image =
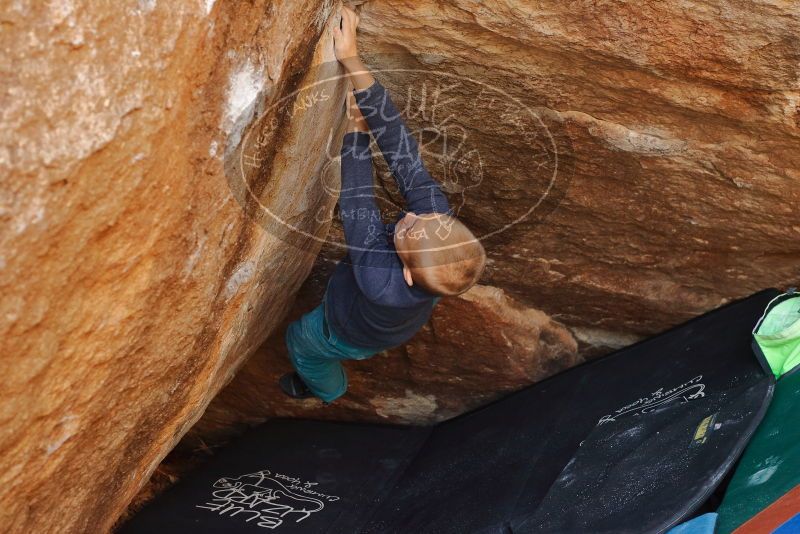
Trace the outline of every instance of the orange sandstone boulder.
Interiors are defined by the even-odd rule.
[[[329,22],[331,2],[172,2],[141,0],[117,3],[76,2],[9,2],[0,15],[2,126],[0,133],[0,366],[0,523],[4,532],[106,532],[167,453],[201,415],[209,401],[282,319],[293,295],[310,270],[328,224],[305,214],[332,210],[334,201],[321,185],[328,131],[319,130],[319,123],[340,124],[344,87],[337,79],[327,84],[312,113],[295,104],[318,73],[308,67],[333,60]],[[291,232],[264,223],[265,210],[294,224]],[[270,139],[260,150],[244,150],[257,139]],[[240,194],[245,183],[250,196]]]

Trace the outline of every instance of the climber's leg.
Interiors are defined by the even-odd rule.
[[[286,342],[289,358],[298,375],[313,394],[326,402],[330,402],[343,395],[347,387],[347,380],[345,372],[340,362],[343,358],[329,341],[329,337],[324,330],[324,307],[322,304],[296,321],[290,324],[286,333]]]
[[[281,380],[281,386],[287,394],[297,398],[303,398],[303,384],[311,391],[315,395],[327,403],[331,402],[344,394],[347,388],[347,377],[341,361],[352,359],[360,360],[368,358],[386,349],[365,348],[354,346],[340,339],[335,332],[329,330],[324,317],[324,303],[319,306],[296,321],[290,324],[286,333],[286,342],[290,360],[303,383],[299,384],[290,376],[284,376]]]

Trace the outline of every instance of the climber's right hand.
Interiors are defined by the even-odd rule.
[[[335,27],[333,31],[334,43],[334,52],[337,60],[346,65],[348,59],[358,58],[358,53],[356,37],[356,30],[360,19],[357,13],[347,6],[342,6],[340,13],[340,27]]]

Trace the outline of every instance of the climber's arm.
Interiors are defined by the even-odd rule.
[[[367,67],[363,63],[358,55],[355,55],[339,61],[344,67],[353,86],[356,91],[361,91],[366,89],[373,85],[375,79]]]
[[[437,212],[443,213],[448,211],[449,205],[439,186],[424,167],[416,140],[411,136],[403,120],[385,89],[372,75],[360,59],[356,39],[356,30],[359,20],[357,13],[345,6],[341,11],[341,27],[334,29],[334,50],[337,58],[346,70],[354,88],[357,102],[407,204],[407,210],[420,214]]]
[[[450,206],[439,185],[430,175],[425,167],[420,154],[417,142],[411,134],[387,91],[380,82],[374,80],[372,84],[365,89],[355,92],[356,101],[394,177],[400,191],[407,203],[407,210],[418,214],[431,213],[446,213]]]
[[[402,296],[407,290],[402,273],[402,266],[384,225],[374,196],[369,133],[354,130],[344,136],[341,154],[341,167],[342,185],[339,206],[349,257],[358,286],[368,299],[380,303],[387,299],[394,305],[402,304]]]

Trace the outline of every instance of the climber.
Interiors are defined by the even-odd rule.
[[[347,96],[348,125],[341,148],[341,189],[339,206],[348,254],[336,267],[329,281],[321,304],[288,326],[286,337],[289,358],[296,371],[282,376],[279,382],[283,392],[294,398],[319,397],[326,405],[345,393],[347,381],[341,360],[364,359],[408,341],[427,321],[440,297],[461,294],[475,284],[482,273],[486,260],[484,249],[472,233],[450,213],[447,199],[423,165],[416,141],[410,134],[386,90],[370,73],[359,58],[355,33],[360,18],[352,9],[342,7],[339,27],[334,29],[334,51],[352,85]],[[407,210],[394,225],[384,225],[373,192],[370,132],[378,145],[407,204]]]

